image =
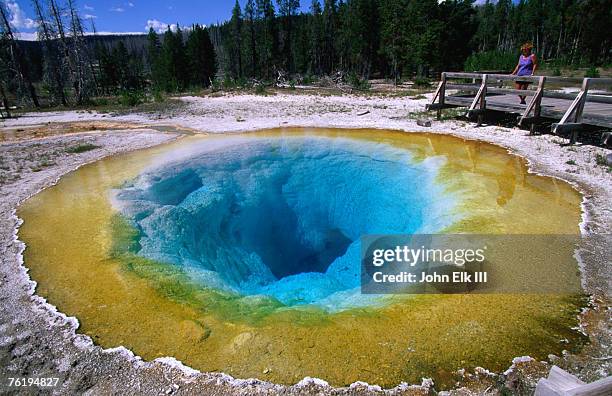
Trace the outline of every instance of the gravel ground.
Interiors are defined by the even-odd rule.
[[[597,157],[609,154],[611,150],[585,145],[562,147],[560,138],[549,135],[530,136],[524,131],[493,126],[476,127],[461,121],[434,121],[430,129],[415,124],[428,98],[416,100],[386,97],[290,95],[280,94],[271,96],[233,95],[182,98],[184,105],[167,112],[119,115],[79,111],[32,113],[0,123],[0,303],[0,392],[18,392],[17,388],[6,388],[8,377],[59,377],[56,388],[20,388],[19,393],[75,393],[184,394],[203,393],[212,395],[241,394],[426,394],[436,387],[428,379],[419,385],[402,384],[393,389],[385,390],[362,383],[356,383],[347,388],[332,388],[323,381],[308,378],[290,387],[253,380],[237,380],[223,374],[199,373],[170,358],[144,362],[123,347],[104,350],[93,345],[90,338],[77,333],[78,320],[67,317],[34,294],[35,283],[30,280],[20,258],[24,247],[15,237],[19,221],[14,214],[17,205],[40,190],[55,183],[60,176],[84,164],[115,153],[147,147],[174,139],[178,134],[159,132],[159,125],[171,125],[192,131],[212,133],[253,130],[280,126],[382,128],[443,133],[496,143],[527,159],[533,172],[554,176],[569,181],[584,194],[582,231],[585,236],[608,234],[611,225],[612,174],[608,166],[596,164]],[[529,393],[539,378],[546,374],[552,363],[556,364],[589,381],[609,375],[611,368],[610,293],[612,282],[609,259],[612,255],[610,240],[599,238],[586,238],[580,253],[585,291],[592,296],[592,306],[581,315],[581,330],[590,336],[591,342],[579,355],[550,356],[549,362],[536,362],[527,357],[516,358],[506,372],[496,374],[480,369],[464,374],[453,394],[500,394],[503,388],[519,393]],[[158,131],[145,128],[155,126]]]

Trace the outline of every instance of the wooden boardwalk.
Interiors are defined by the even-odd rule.
[[[612,78],[568,78],[539,76],[521,77],[497,74],[461,73],[442,73],[442,77],[431,103],[427,106],[427,110],[437,110],[439,116],[442,109],[452,107],[466,107],[468,116],[477,116],[480,124],[487,109],[516,114],[519,126],[530,125],[533,131],[534,126],[546,119],[558,121],[552,125],[553,133],[570,135],[571,141],[575,141],[578,132],[586,125],[612,129]],[[531,89],[517,91],[513,86],[516,80],[531,81]],[[568,93],[552,89],[553,84],[556,87],[580,87],[576,92]],[[527,104],[520,104],[519,94],[527,96]]]

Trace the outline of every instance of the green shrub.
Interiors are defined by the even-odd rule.
[[[585,77],[590,78],[599,78],[600,76],[599,70],[596,67],[592,66],[585,72]]]
[[[505,52],[497,50],[490,51],[487,51],[471,54],[464,63],[464,70],[468,72],[485,71],[489,70],[492,71],[512,71],[517,63],[518,55],[513,52]]]
[[[239,88],[250,88],[251,86],[251,84],[246,78],[242,77],[236,80],[236,86]]]
[[[89,143],[84,143],[74,146],[70,147],[65,150],[67,153],[76,154],[85,152],[93,150],[102,147]]]
[[[236,88],[237,85],[235,80],[230,77],[229,75],[225,75],[225,76],[222,83],[222,88],[225,90],[230,90]]]
[[[155,88],[152,93],[154,101],[159,103],[164,102],[166,98],[164,93],[161,89]]]
[[[109,102],[107,98],[96,98],[94,102],[95,105],[98,106],[106,106],[110,103]]]
[[[348,81],[352,88],[359,90],[366,90],[370,89],[370,85],[368,81],[365,79],[363,79],[355,73],[351,73],[348,78]]]
[[[413,81],[415,87],[419,87],[426,88],[431,86],[431,82],[428,78],[424,77],[415,77]]]
[[[608,166],[608,164],[605,156],[601,154],[596,154],[596,156],[595,161],[597,165],[604,166]]]
[[[258,95],[266,95],[267,93],[266,89],[264,84],[257,84],[255,87],[255,93]]]
[[[605,156],[601,154],[597,154],[595,159],[595,163],[600,166],[607,168],[607,172],[610,173],[612,173],[612,165],[609,165]]]
[[[119,99],[119,102],[121,105],[133,107],[144,102],[144,94],[142,91],[132,90],[126,90],[121,92]]]
[[[222,82],[218,79],[216,78],[212,80],[211,90],[214,92],[220,91],[222,88]]]

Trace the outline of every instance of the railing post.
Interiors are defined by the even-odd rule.
[[[587,98],[588,91],[590,83],[590,78],[584,78],[581,89],[582,96],[575,111],[574,120],[577,123],[581,121],[584,108]]]
[[[472,103],[468,109],[468,115],[470,115],[476,110],[476,106],[480,107],[479,108],[477,125],[480,126],[484,118],[484,111],[486,108],[487,77],[488,78],[487,74],[482,74],[482,82],[480,87]]]
[[[441,80],[439,94],[439,102],[440,106],[437,111],[437,120],[441,120],[442,110],[443,105],[444,107],[445,102],[445,98],[446,78],[446,74],[444,71],[441,75]]]
[[[584,78],[582,85],[581,90],[572,103],[559,122],[553,126],[553,133],[557,134],[560,129],[565,125],[573,114],[574,127],[571,130],[570,144],[574,144],[577,139],[578,131],[575,124],[579,124],[581,121],[584,108],[587,98],[590,81],[590,78]]]
[[[546,78],[545,76],[541,76],[539,79],[538,88],[535,96],[536,96],[535,106],[534,111],[534,116],[539,118],[541,114],[541,106]]]
[[[483,74],[481,85],[469,108],[468,111],[470,111],[475,110],[478,103],[484,90],[486,89],[486,74]]]
[[[483,74],[482,88],[482,92],[480,100],[480,106],[479,106],[481,111],[478,117],[478,120],[477,125],[479,126],[483,123],[484,119],[484,112],[486,108],[486,103],[487,85],[487,81],[488,77],[487,74]]]
[[[445,93],[446,83],[447,77],[444,71],[441,75],[441,79],[435,92],[433,96],[430,104],[426,105],[426,110],[437,110],[437,115],[438,121],[441,117],[441,111],[444,106],[445,100]],[[435,101],[438,100],[438,103]]]
[[[582,115],[587,98],[590,81],[590,78],[584,78],[581,89],[581,96],[578,102],[576,109],[574,113],[574,123],[580,123],[582,119]],[[574,129],[572,132],[570,140],[570,144],[575,144],[577,140],[578,134],[578,130]]]
[[[538,87],[535,93],[525,111],[518,122],[518,126],[520,127],[524,121],[529,115],[533,110],[534,116],[534,121],[537,121],[541,114],[541,104],[543,96],[544,86],[546,78],[545,76],[539,77]],[[530,135],[533,135],[535,132],[535,122],[532,122],[530,126]]]

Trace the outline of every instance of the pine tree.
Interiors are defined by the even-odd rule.
[[[281,17],[281,21],[284,27],[284,35],[283,39],[282,52],[284,55],[283,63],[285,68],[290,74],[294,72],[294,68],[293,43],[293,22],[299,8],[299,0],[277,0],[279,10],[279,14]]]
[[[203,59],[202,64],[205,79],[207,77],[209,78],[205,81],[204,86],[209,86],[214,78],[217,72],[217,67],[216,52],[210,37],[209,30],[208,28],[204,28],[202,32],[202,55]]]
[[[161,58],[161,46],[158,35],[153,28],[150,28],[147,37],[147,58],[152,86],[155,91],[165,90],[165,85],[164,78],[166,77],[163,62]]]
[[[244,10],[244,18],[246,25],[246,32],[248,47],[248,51],[250,63],[250,67],[249,74],[252,77],[256,77],[258,72],[257,57],[257,46],[256,23],[256,18],[255,4],[254,0],[247,0]]]
[[[278,40],[276,20],[274,7],[271,0],[257,0],[257,15],[261,18],[262,30],[260,37],[261,44],[258,50],[260,56],[263,74],[266,79],[271,78],[273,72],[276,68],[276,62],[278,54]]]
[[[208,29],[204,28],[197,24],[193,26],[186,43],[186,50],[189,63],[189,71],[191,83],[198,86],[205,87],[209,86],[216,73],[216,60],[215,51],[209,36]]]
[[[123,68],[123,72],[121,84],[122,91],[123,90],[140,92],[145,86],[145,74],[141,55],[137,52],[133,52],[125,51],[128,60],[127,65],[128,66]],[[125,45],[122,46],[125,48]],[[119,43],[123,44],[123,42]]]
[[[235,78],[241,78],[243,74],[242,70],[242,16],[239,2],[236,0],[235,5],[232,11],[232,17],[230,21],[231,30],[230,50],[230,63],[233,67],[233,74]]]
[[[605,59],[609,60],[612,56],[612,38],[610,34],[610,26],[612,26],[612,6],[610,0],[589,0],[577,3],[579,10],[579,14],[582,18],[581,25],[583,28],[581,37],[582,47],[585,53],[580,61],[590,63],[601,62]]]
[[[379,43],[378,4],[376,0],[352,0],[347,2],[344,11],[342,18],[341,32],[340,36],[343,40],[341,53],[343,57],[343,62],[344,68],[354,72],[359,75],[368,78],[378,49]]]
[[[321,5],[319,0],[313,0],[310,8],[309,25],[309,54],[310,58],[309,71],[318,75],[323,72],[323,47],[322,45],[324,36],[323,23],[323,17]]]
[[[295,16],[292,29],[292,37],[293,71],[291,74],[299,73],[300,74],[308,73],[312,74],[311,67],[311,57],[310,53],[311,47],[311,35],[309,20],[309,15],[302,13]]]
[[[446,1],[439,4],[439,18],[443,26],[440,30],[439,48],[437,52],[437,61],[434,60],[434,67],[438,70],[462,70],[465,60],[471,53],[472,47],[470,38],[474,36],[477,26],[475,18],[476,14],[472,4],[472,0],[458,0],[456,1]],[[502,41],[509,45],[509,39],[508,35],[503,36]]]
[[[438,5],[437,0],[411,0],[406,10],[407,19],[412,22],[406,28],[406,41],[411,44],[407,48],[407,57],[409,66],[420,76],[427,76],[431,67],[436,65],[440,54],[439,49],[440,37],[443,27],[441,22],[438,17]]]
[[[323,38],[322,61],[323,69],[324,73],[331,73],[335,66],[336,56],[337,7],[336,0],[324,0],[323,21]]]
[[[174,49],[173,53],[174,75],[178,83],[177,90],[181,91],[187,88],[189,84],[188,62],[187,61],[184,42],[183,39],[183,32],[177,22],[176,32],[174,36]]]
[[[404,60],[404,53],[406,44],[404,33],[404,28],[407,22],[405,19],[404,11],[406,6],[406,0],[383,0],[380,7],[382,23],[381,30],[381,53],[386,56],[391,66],[391,71],[396,85],[399,81],[403,70]]]
[[[477,43],[477,47],[479,51],[486,51],[494,48],[493,44],[493,40],[496,36],[496,30],[494,18],[495,10],[494,5],[488,0],[483,6],[479,7],[478,14],[480,22],[475,39]]]
[[[131,88],[129,82],[130,76],[129,63],[131,59],[130,55],[123,41],[119,41],[119,42],[112,50],[111,54],[111,58],[112,62],[116,65],[116,84],[121,92]]]
[[[103,93],[107,94],[116,93],[116,90],[118,82],[118,78],[117,65],[111,55],[106,45],[102,43],[97,43],[95,52],[99,67],[100,73],[99,81]]]
[[[159,84],[162,89],[167,92],[172,92],[176,90],[178,85],[176,78],[175,71],[173,67],[173,60],[174,34],[169,26],[164,34],[159,58],[160,76]]]
[[[509,42],[508,31],[506,27],[508,26],[510,10],[511,0],[498,0],[495,9],[494,16],[496,24],[495,32],[497,37],[497,41],[496,45],[497,49],[502,51],[506,51],[510,49],[509,47],[510,43]]]
[[[162,77],[161,86],[167,92],[180,92],[188,86],[190,78],[187,68],[187,61],[185,53],[185,49],[183,44],[182,31],[178,25],[174,33],[169,26],[164,35],[162,47],[160,55],[160,65]]]

